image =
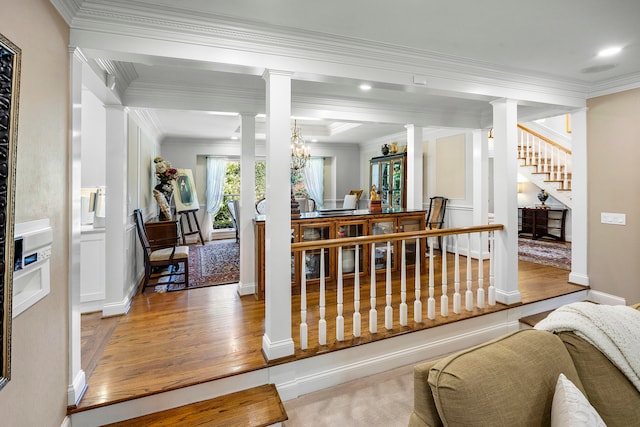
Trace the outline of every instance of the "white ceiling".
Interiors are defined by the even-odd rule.
[[[229,2],[202,0],[130,0],[111,2],[110,8],[145,14],[160,22],[164,19],[221,28],[263,33],[283,39],[301,34],[305,39],[328,37],[369,50],[372,58],[362,58],[363,63],[376,58],[376,45],[387,54],[394,49],[409,57],[415,53],[417,63],[426,57],[454,79],[457,66],[472,70],[477,81],[482,82],[485,76],[500,76],[505,82],[516,75],[577,93],[583,98],[620,89],[640,86],[640,0],[618,0],[611,2],[600,0],[540,0],[533,2],[498,0],[450,0],[446,1],[406,0],[399,2],[326,0],[322,2],[286,0],[236,0]],[[148,116],[163,138],[191,138],[224,139],[239,135],[240,117],[208,114],[203,111],[249,112],[264,113],[265,83],[261,76],[264,68],[233,64],[227,60],[222,64],[146,56],[88,47],[84,52],[100,69],[129,77],[126,85],[118,87],[123,102]],[[292,114],[321,120],[298,120],[307,139],[316,138],[322,142],[362,143],[376,138],[403,132],[405,122],[429,127],[469,123],[490,124],[492,108],[489,102],[497,98],[468,89],[464,95],[374,81],[372,91],[362,92],[357,87],[358,80],[299,74],[292,79]],[[83,8],[95,10],[101,6],[97,0],[51,0],[73,28],[98,28]],[[528,102],[519,106],[519,116],[532,118],[564,112],[562,106]],[[612,45],[623,46],[622,54],[611,58],[597,58],[596,51]],[[263,133],[262,121],[258,118],[257,133]],[[264,36],[265,49],[269,47],[269,37]],[[184,25],[186,35],[191,27]]]

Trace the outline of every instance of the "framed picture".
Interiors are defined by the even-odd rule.
[[[21,50],[0,33],[0,190],[0,250],[2,254],[0,258],[0,269],[2,273],[0,280],[0,389],[4,387],[10,379],[11,356],[10,358],[14,256],[14,212],[15,174],[20,71]]]
[[[196,189],[194,183],[192,170],[188,169],[177,169],[177,177],[174,183],[174,199],[176,208],[176,212],[180,212],[198,210],[199,206]]]

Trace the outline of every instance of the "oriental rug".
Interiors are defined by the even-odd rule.
[[[234,283],[239,282],[239,244],[234,240],[208,241],[206,245],[195,245],[189,246],[189,285],[186,289],[191,289],[212,286]],[[156,292],[160,292],[185,290],[185,285],[180,284],[164,285],[160,284],[155,287]],[[175,274],[180,274],[180,270]]]
[[[518,252],[519,260],[555,267],[567,270],[571,270],[571,244],[566,242],[552,242],[522,238],[518,238]]]

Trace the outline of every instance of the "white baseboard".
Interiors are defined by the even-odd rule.
[[[67,403],[70,406],[77,405],[82,398],[87,388],[86,378],[84,370],[80,370],[76,375],[73,381],[73,383],[68,386],[68,390]]]
[[[627,305],[626,299],[624,298],[602,292],[593,290],[588,290],[588,300],[601,304],[608,305]]]
[[[572,283],[584,286],[589,286],[589,278],[586,274],[582,274],[571,272],[569,275],[569,282]]]
[[[239,295],[244,296],[248,295],[252,295],[255,293],[255,289],[256,289],[255,283],[243,283],[239,282],[238,285],[237,290]]]

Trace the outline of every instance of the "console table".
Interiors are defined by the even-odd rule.
[[[565,241],[565,226],[567,209],[535,208],[519,208],[519,235],[525,234],[530,235],[532,239],[537,239],[546,237],[561,241]]]

